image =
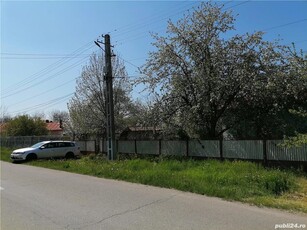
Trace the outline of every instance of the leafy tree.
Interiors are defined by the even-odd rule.
[[[307,89],[307,55],[304,56],[302,50],[301,53],[294,52],[294,56],[292,64],[295,73],[299,73],[304,81],[300,81],[300,85],[302,88],[301,92],[299,96],[302,100],[305,100],[305,106],[301,106],[296,109],[291,109],[290,108],[289,113],[304,121],[305,123],[302,127],[302,129],[297,130],[296,135],[291,137],[287,137],[285,141],[285,145],[290,146],[300,146],[307,143],[307,101]]]
[[[219,138],[226,131],[239,125],[245,120],[248,125],[256,128],[256,135],[263,136],[269,136],[273,128],[281,124],[274,117],[281,112],[289,109],[289,105],[299,104],[298,95],[302,90],[299,86],[301,78],[292,67],[291,62],[293,56],[288,47],[279,45],[278,42],[263,41],[263,32],[257,32],[249,34],[230,36],[229,32],[234,29],[234,18],[230,11],[223,11],[222,7],[210,2],[203,3],[193,12],[187,14],[175,24],[169,20],[166,36],[154,35],[156,51],[149,53],[149,59],[143,68],[144,74],[139,81],[148,85],[148,89],[159,98],[160,115],[167,125],[184,131],[193,137],[213,139]]]
[[[84,67],[80,77],[77,81],[76,91],[74,96],[71,100],[68,105],[71,127],[74,133],[85,135],[105,135],[106,119],[106,106],[104,80],[104,71],[105,61],[103,56],[94,54],[90,58],[89,64]],[[130,96],[131,87],[125,67],[122,61],[117,57],[113,58],[112,60],[113,84],[114,109],[116,132],[126,127],[126,122],[131,115],[133,108],[133,103]]]
[[[249,103],[242,103],[246,105],[240,111],[246,115],[241,119],[249,125],[245,126],[249,129],[249,131],[253,130],[255,134],[253,137],[270,138],[283,138],[284,135],[293,135],[297,132],[307,132],[307,120],[297,114],[290,112],[297,109],[307,108],[307,89],[306,66],[306,60],[304,60],[303,56],[298,56],[294,47],[282,47],[283,52],[276,54],[272,52],[275,57],[279,57],[276,61],[275,66],[269,63],[269,72],[267,67],[265,70],[267,74],[265,79],[262,83],[262,87],[258,88],[254,88],[254,97],[252,97]],[[245,102],[247,102],[245,97]]]
[[[34,136],[47,135],[48,133],[45,122],[39,118],[35,117],[31,117],[27,115],[22,115],[14,118],[8,122],[6,128],[8,137],[9,136]]]

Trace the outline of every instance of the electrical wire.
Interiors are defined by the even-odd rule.
[[[232,6],[226,8],[223,10],[227,10],[241,5],[245,4],[249,2],[251,2],[251,0],[246,0],[248,1],[241,2]]]
[[[273,30],[275,29],[291,25],[301,23],[305,21],[307,21],[307,19],[303,19],[295,21],[280,25],[271,27],[264,29],[261,30],[263,31]]]
[[[196,4],[199,4],[199,2],[195,3],[195,2],[191,4],[188,4],[189,8],[187,9],[182,10],[182,9],[178,12],[175,13],[161,19],[160,15],[159,18],[159,20],[152,20],[148,23],[138,24],[141,25],[133,30],[133,31],[142,28],[147,28],[148,26],[149,25],[154,24],[163,20],[168,19],[179,14],[187,11],[193,6]],[[144,37],[149,35],[144,35],[144,33],[140,33],[141,36],[135,37],[129,40],[125,39],[119,40],[116,42],[125,42],[125,44],[130,41],[133,41]],[[123,60],[123,61],[136,68],[141,74],[140,67],[121,57],[119,58]],[[236,7],[240,5],[245,4],[251,1],[252,0],[247,0],[249,1],[241,2],[232,6],[227,7],[225,10]],[[223,3],[219,6],[225,7],[228,4],[232,2],[233,1],[229,1],[225,3]],[[157,18],[158,17],[154,17],[153,19]],[[126,31],[125,33],[121,33],[123,34],[127,33]],[[117,36],[119,36],[118,34]]]
[[[63,62],[58,64],[57,66],[52,69],[48,68],[43,71],[38,73],[40,74],[30,75],[34,77],[35,78],[28,78],[28,80],[26,81],[22,81],[16,84],[14,88],[14,89],[9,90],[9,88],[7,88],[7,90],[3,92],[2,93],[2,98],[5,98],[9,96],[6,94],[12,95],[15,93],[22,91],[24,90],[22,89],[28,88],[26,89],[33,87],[31,86],[36,85],[38,84],[33,84],[27,87],[26,86],[32,83],[36,80],[43,77],[44,76],[51,73],[53,71],[60,68],[62,66],[69,62],[70,60]],[[48,80],[49,77],[48,76],[43,79],[43,80],[39,81],[42,82],[46,79]],[[85,58],[81,59],[83,60],[76,62],[78,63],[82,62]],[[19,89],[22,88],[21,90]]]
[[[70,61],[72,59],[67,60],[66,58],[62,59],[54,63],[53,63],[45,68],[27,77],[21,81],[12,85],[7,87],[6,89],[2,90],[1,95],[4,95],[13,91],[17,90],[22,87],[23,87],[28,84],[45,75],[59,68]],[[81,54],[95,46],[91,43],[93,42],[88,42],[90,43],[87,43],[75,51],[70,55],[75,56],[76,56]]]
[[[160,13],[157,13],[153,16],[148,17],[140,20],[138,20],[142,22],[138,23],[135,23],[124,26],[117,29],[116,29],[114,34],[112,34],[113,38],[115,38],[124,34],[126,34],[149,26],[149,25],[157,23],[161,21],[169,18],[169,13],[170,9],[168,9],[164,11],[160,11]],[[190,3],[182,7],[182,5],[178,6],[180,7],[172,8],[172,11],[179,10],[181,11],[179,12],[177,12],[176,15],[185,11],[186,11],[187,6],[189,8],[191,8],[192,5],[199,4],[199,2],[194,2],[192,3],[188,1],[185,1]],[[184,8],[184,10],[181,9]]]
[[[43,92],[30,97],[16,103],[12,104],[9,105],[12,106],[20,104],[26,101],[29,101],[30,100],[46,94],[57,89],[66,85],[72,82],[77,80],[78,78],[79,77],[73,79],[60,84],[61,85],[58,85],[48,90]]]
[[[298,20],[291,22],[279,25],[265,29],[262,29],[262,31],[266,31],[273,30],[279,28],[280,28],[291,25],[299,23],[306,21],[307,21],[307,19],[300,19],[302,20]],[[249,1],[242,2],[232,6],[226,8],[225,10],[232,8],[233,8],[240,5],[245,4],[251,1],[252,0],[247,0]],[[131,65],[134,67],[135,67],[139,70],[141,68],[128,61],[122,58],[121,58],[122,60]],[[306,42],[307,40],[300,40],[302,41],[293,42],[296,44]],[[135,39],[127,40],[129,41],[136,40],[136,39],[144,37],[144,35],[140,37],[138,37]]]
[[[191,5],[191,3],[182,8],[181,7],[179,12],[178,10],[174,13],[169,15],[169,11],[170,10],[166,11],[168,13],[166,17],[166,15],[162,15],[162,17],[160,14],[150,18],[151,20],[147,22],[142,21],[142,23],[139,23],[138,26],[127,31],[123,31],[119,34],[116,34],[112,37],[115,38],[125,34],[139,30],[143,28],[148,28],[149,25],[155,24],[161,21],[164,21],[184,12],[188,11],[194,7],[191,7],[197,4],[200,4],[200,2],[193,2]],[[145,31],[147,32],[142,31],[132,37],[119,39],[115,41],[115,44],[120,43],[125,42],[123,43],[127,44],[127,42],[133,41],[149,36],[148,30]],[[224,6],[232,2],[233,1],[229,1],[225,3],[223,3],[219,6]],[[250,0],[243,3],[237,5],[240,5],[249,2]],[[165,28],[161,28],[158,32],[163,30]],[[157,27],[159,26],[160,27],[158,24]],[[151,29],[153,29],[152,26]]]
[[[189,4],[184,7],[184,9],[181,8],[180,11],[176,11],[175,13],[171,14],[169,14],[169,10],[166,12],[168,13],[166,17],[166,15],[162,15],[162,19],[160,15],[155,16],[149,19],[152,19],[148,22],[145,21],[145,24],[143,20],[141,24],[140,22],[137,27],[130,29],[132,30],[124,31],[119,34],[115,34],[115,38],[121,35],[136,31],[143,28],[148,28],[149,25],[155,24],[159,22],[164,21],[173,17],[179,14],[181,14],[193,8],[191,7],[197,5],[195,4],[200,4],[200,2],[194,2],[191,4]],[[115,41],[119,43],[124,41],[126,45],[127,40],[128,41],[133,41],[144,37],[149,35],[144,35],[144,32],[140,32],[137,36],[129,39],[125,38]],[[240,5],[245,4],[251,1],[252,0],[248,0],[248,1],[243,2],[227,8],[228,9],[233,8]],[[229,1],[225,3],[221,3],[221,5],[219,6],[223,6],[223,7],[232,2],[233,1]],[[187,7],[188,5],[188,9]]]
[[[37,109],[41,109],[55,105],[61,103],[65,101],[73,95],[75,94],[73,93],[69,93],[69,94],[56,98],[53,99],[49,101],[45,102],[29,107],[19,110],[18,110],[11,112],[13,114],[24,113]]]
[[[73,64],[58,72],[50,76],[46,76],[48,77],[41,80],[40,81],[33,84],[18,91],[12,92],[12,93],[2,97],[0,98],[2,99],[10,97],[23,92],[40,84],[49,81],[54,78],[57,77],[71,69],[76,67],[78,66],[86,60],[87,60],[88,57],[86,57],[81,60],[80,60],[76,63]]]
[[[70,55],[66,54],[34,54],[16,53],[0,53],[1,57],[0,59],[4,60],[11,59],[61,59],[59,58],[65,59],[69,59],[82,58],[82,57],[90,55],[91,54],[83,54],[75,56]]]

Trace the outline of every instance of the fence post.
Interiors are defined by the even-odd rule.
[[[116,148],[116,154],[120,153],[119,152],[119,139],[115,139],[116,144],[115,142]]]
[[[100,149],[101,149],[101,153],[105,152],[104,151],[104,141],[102,137],[99,141]],[[100,146],[100,144],[101,144],[101,145]]]
[[[137,140],[135,138],[134,144],[135,150],[135,154],[137,154]]]
[[[186,142],[186,156],[189,157],[189,139],[187,139]]]
[[[224,161],[223,150],[223,139],[221,139],[223,138],[219,139],[219,143],[220,153],[220,160],[223,161]]]
[[[263,162],[264,166],[267,166],[267,140],[263,140]]]
[[[98,154],[99,152],[99,143],[97,146],[97,137],[94,141],[94,144],[95,154]]]

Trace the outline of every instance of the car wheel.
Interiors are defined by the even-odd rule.
[[[27,155],[26,160],[26,161],[30,161],[35,160],[37,159],[37,155],[33,153],[31,153]]]
[[[74,158],[74,153],[70,152],[68,152],[65,156],[66,159],[70,159]]]

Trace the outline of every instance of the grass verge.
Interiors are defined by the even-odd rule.
[[[307,182],[306,175],[288,170],[284,171],[276,169],[267,169],[258,164],[248,162],[236,161],[232,162],[228,161],[221,162],[216,160],[206,160],[202,161],[164,158],[127,159],[110,162],[101,157],[92,155],[76,160],[41,160],[25,163],[35,166],[43,167],[99,177],[122,180],[130,182],[169,188],[223,198],[227,200],[232,200],[239,201],[259,206],[271,207],[293,211],[307,213]],[[10,150],[1,148],[1,160],[10,161],[9,156]]]

